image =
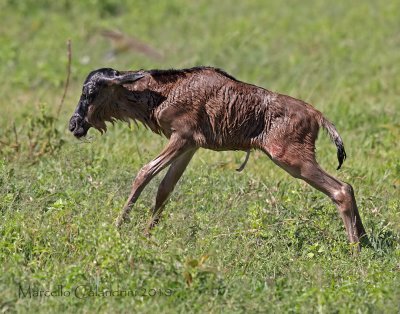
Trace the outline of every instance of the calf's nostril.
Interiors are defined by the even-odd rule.
[[[69,130],[72,132],[76,129],[77,125],[76,121],[75,120],[71,120],[69,124]]]
[[[81,128],[81,120],[78,118],[73,117],[70,121],[69,125],[69,129],[71,132],[75,132],[76,131],[80,128]]]

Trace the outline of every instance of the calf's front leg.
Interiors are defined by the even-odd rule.
[[[132,184],[132,189],[130,194],[116,222],[116,225],[119,229],[124,221],[129,220],[129,214],[131,210],[132,206],[137,200],[145,187],[159,172],[169,165],[180,156],[185,153],[192,148],[187,141],[181,138],[177,135],[173,134],[170,139],[168,144],[159,156],[154,159],[149,163],[142,167]]]
[[[158,223],[166,201],[174,189],[176,184],[182,175],[193,156],[197,149],[193,149],[188,151],[181,155],[172,162],[165,176],[159,185],[154,208],[152,210],[152,216],[149,222],[146,230],[146,234],[149,234],[151,229]]]

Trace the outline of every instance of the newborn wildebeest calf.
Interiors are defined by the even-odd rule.
[[[315,142],[320,128],[324,127],[337,147],[337,155],[340,168],[346,156],[342,140],[334,126],[317,110],[303,101],[239,81],[223,71],[212,67],[199,67],[189,69],[178,70],[122,71],[106,68],[91,72],[84,83],[79,103],[70,121],[69,129],[77,137],[85,136],[89,128],[93,127],[102,132],[107,130],[105,122],[119,120],[127,121],[132,120],[141,122],[157,134],[162,134],[169,139],[169,143],[157,157],[142,168],[134,180],[131,193],[117,221],[118,228],[126,220],[133,205],[144,188],[157,173],[169,165],[167,173],[159,186],[148,230],[158,222],[164,204],[198,147],[220,151],[227,150],[242,150],[248,153],[252,149],[258,149],[266,153],[271,160],[294,177],[302,179],[331,198],[337,207],[346,229],[349,241],[356,244],[365,233],[351,185],[342,182],[328,174],[319,166],[315,158]]]

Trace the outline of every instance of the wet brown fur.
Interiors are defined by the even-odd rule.
[[[105,122],[119,120],[127,121],[130,119],[141,122],[155,133],[163,133],[168,139],[173,132],[181,133],[196,146],[216,150],[247,150],[251,148],[264,149],[266,144],[270,148],[272,155],[283,156],[285,145],[283,139],[289,137],[293,143],[299,143],[313,149],[322,117],[320,112],[302,101],[238,81],[224,72],[213,68],[196,68],[185,70],[174,70],[141,72],[147,76],[132,84],[123,86],[113,86],[103,90],[96,103],[89,106],[88,122],[103,132],[107,129]],[[275,144],[282,142],[279,147]]]
[[[160,185],[152,218],[148,228],[153,227],[158,220],[165,201],[179,179],[197,148],[205,148],[219,151],[224,150],[242,150],[259,149],[266,153],[274,162],[296,178],[300,178],[330,197],[336,205],[344,222],[350,242],[357,242],[365,233],[357,207],[351,186],[336,179],[322,170],[315,160],[315,143],[320,127],[324,127],[338,147],[339,167],[345,156],[342,140],[333,125],[317,110],[310,105],[300,100],[239,81],[221,70],[209,67],[202,67],[182,70],[163,70],[137,71],[145,77],[132,83],[121,85],[113,85],[102,88],[93,103],[89,105],[87,120],[94,127],[102,131],[107,129],[105,122],[119,120],[140,122],[157,134],[162,134],[171,140],[159,156],[142,168],[133,184],[132,192],[117,222],[118,227],[127,218],[131,207],[146,184],[163,168],[170,166],[169,171]],[[119,72],[123,75],[130,72]]]

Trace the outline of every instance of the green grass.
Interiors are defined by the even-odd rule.
[[[400,53],[400,1],[267,1],[181,1],[88,1],[84,3],[69,1],[21,1],[1,0],[0,5],[0,75],[1,79],[0,158],[0,312],[127,312],[161,313],[186,312],[238,313],[243,312],[398,313],[400,309]],[[120,69],[179,68],[198,65],[218,66],[240,79],[308,101],[334,122],[344,140],[348,156],[342,170],[336,171],[336,153],[326,134],[321,133],[318,143],[318,159],[326,170],[354,186],[358,203],[372,245],[353,256],[336,209],[327,197],[283,172],[260,152],[253,152],[244,173],[234,172],[244,158],[244,153],[201,151],[197,153],[167,205],[163,219],[150,240],[142,236],[161,176],[157,177],[143,192],[132,213],[132,221],[117,232],[114,222],[129,192],[131,182],[140,167],[159,153],[166,140],[141,127],[118,124],[103,136],[90,130],[88,142],[78,142],[67,130],[67,122],[76,105],[84,78],[91,69],[108,66]],[[112,46],[101,34],[102,29],[117,29],[146,43],[164,55],[163,59],[155,60],[134,51],[121,52],[113,60],[106,57]],[[66,42],[72,39],[73,55],[70,87],[59,119],[56,113],[63,91],[67,68]],[[53,291],[58,295],[37,297],[38,290]],[[26,291],[30,286],[32,297],[23,297],[18,289]],[[59,286],[72,295],[60,296]],[[106,291],[114,291],[115,296],[101,296]],[[98,295],[89,295],[97,287]]]

